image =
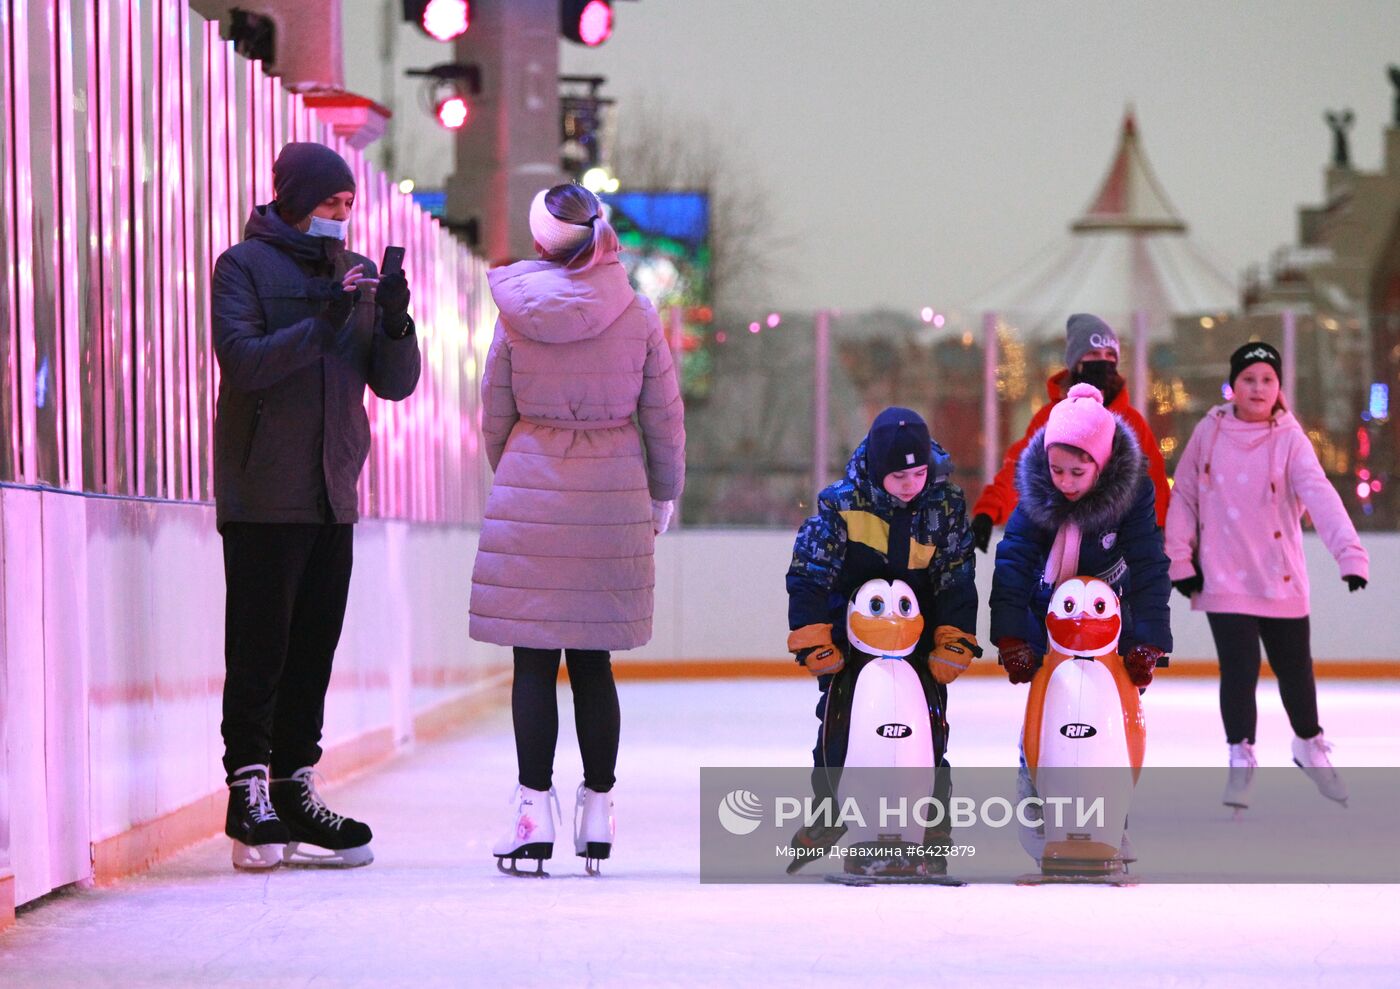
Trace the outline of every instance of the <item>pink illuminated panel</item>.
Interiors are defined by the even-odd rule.
[[[272,199],[271,165],[287,140],[318,140],[336,147],[350,162],[359,182],[350,246],[377,262],[386,244],[404,245],[425,369],[417,393],[403,404],[366,397],[374,444],[360,487],[364,515],[468,524],[479,520],[487,480],[478,435],[480,369],[495,314],[485,287],[485,267],[356,151],[334,138],[312,112],[255,64],[240,58],[184,0],[0,0],[0,114],[0,268],[0,479],[121,495],[206,500],[212,498],[212,437],[218,374],[210,340],[209,274],[219,253],[240,239],[249,210]]]

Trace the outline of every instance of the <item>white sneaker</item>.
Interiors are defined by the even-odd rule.
[[[577,793],[574,820],[574,835],[576,854],[585,858],[587,872],[591,875],[598,875],[598,861],[609,858],[616,831],[613,799],[611,793],[599,793],[580,784]]]
[[[506,835],[493,846],[492,853],[497,857],[499,870],[508,874],[519,875],[544,876],[543,862],[551,857],[555,833],[554,818],[549,804],[553,801],[556,816],[558,812],[558,799],[553,787],[548,792],[517,786],[510,801],[509,829]],[[535,873],[520,872],[516,867],[516,859],[536,860],[537,866]],[[508,858],[511,862],[508,868],[505,863]]]
[[[1345,805],[1349,796],[1346,785],[1331,764],[1328,754],[1332,747],[1321,732],[1309,739],[1295,738],[1292,743],[1293,760],[1315,784],[1324,797]]]
[[[1250,794],[1253,787],[1257,762],[1252,744],[1248,741],[1229,744],[1229,771],[1226,786],[1222,800],[1224,805],[1244,810],[1249,806]]]

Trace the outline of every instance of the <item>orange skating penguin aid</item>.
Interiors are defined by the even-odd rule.
[[[1054,593],[1046,619],[1049,647],[1045,662],[1032,680],[1026,706],[1022,739],[1025,762],[1035,794],[1045,801],[1044,840],[1040,861],[1042,874],[1090,877],[1124,873],[1123,846],[1126,817],[1145,752],[1146,726],[1138,689],[1130,681],[1117,650],[1122,624],[1120,603],[1110,585],[1096,578],[1080,576],[1063,581]],[[1070,798],[1065,807],[1093,807],[1102,800],[1102,811],[1082,822],[1075,813],[1051,814],[1053,798]]]

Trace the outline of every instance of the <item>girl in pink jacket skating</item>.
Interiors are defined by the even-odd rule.
[[[1247,808],[1255,764],[1256,688],[1260,666],[1260,639],[1278,680],[1281,698],[1295,734],[1292,757],[1327,797],[1345,803],[1348,791],[1327,757],[1331,747],[1319,726],[1309,631],[1309,586],[1301,536],[1301,517],[1305,511],[1338,564],[1342,578],[1353,592],[1367,586],[1368,557],[1335,489],[1329,483],[1308,437],[1280,399],[1280,355],[1271,345],[1255,342],[1238,348],[1230,359],[1230,379],[1234,399],[1210,410],[1194,431],[1177,466],[1164,539],[1173,585],[1192,600],[1193,610],[1206,611],[1217,649],[1221,673],[1220,705],[1229,748],[1230,774],[1223,803],[1238,808]]]

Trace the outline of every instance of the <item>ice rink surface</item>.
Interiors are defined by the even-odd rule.
[[[623,738],[617,785],[618,843],[601,879],[586,877],[564,829],[546,881],[499,875],[488,849],[504,828],[516,763],[506,710],[451,738],[419,748],[329,792],[331,806],[368,821],[376,829],[374,865],[347,871],[282,870],[263,876],[234,874],[224,838],[202,843],[146,874],[110,888],[64,891],[23,910],[18,925],[0,937],[0,987],[122,986],[289,987],[864,985],[869,986],[1393,986],[1400,985],[1400,886],[1285,885],[1086,887],[883,887],[704,885],[699,884],[699,767],[807,765],[815,728],[813,683],[796,680],[623,683]],[[1221,766],[1226,753],[1211,681],[1172,680],[1165,673],[1147,695],[1150,766]],[[1319,707],[1339,765],[1400,765],[1400,734],[1393,728],[1400,683],[1323,682]],[[950,757],[955,766],[1014,765],[1024,691],[999,680],[967,679],[952,686]],[[1288,765],[1290,733],[1271,679],[1260,684],[1260,765]],[[556,781],[567,820],[581,773],[565,686]],[[1246,820],[1233,826],[1267,829],[1267,820]],[[1321,800],[1308,786],[1300,798]]]

